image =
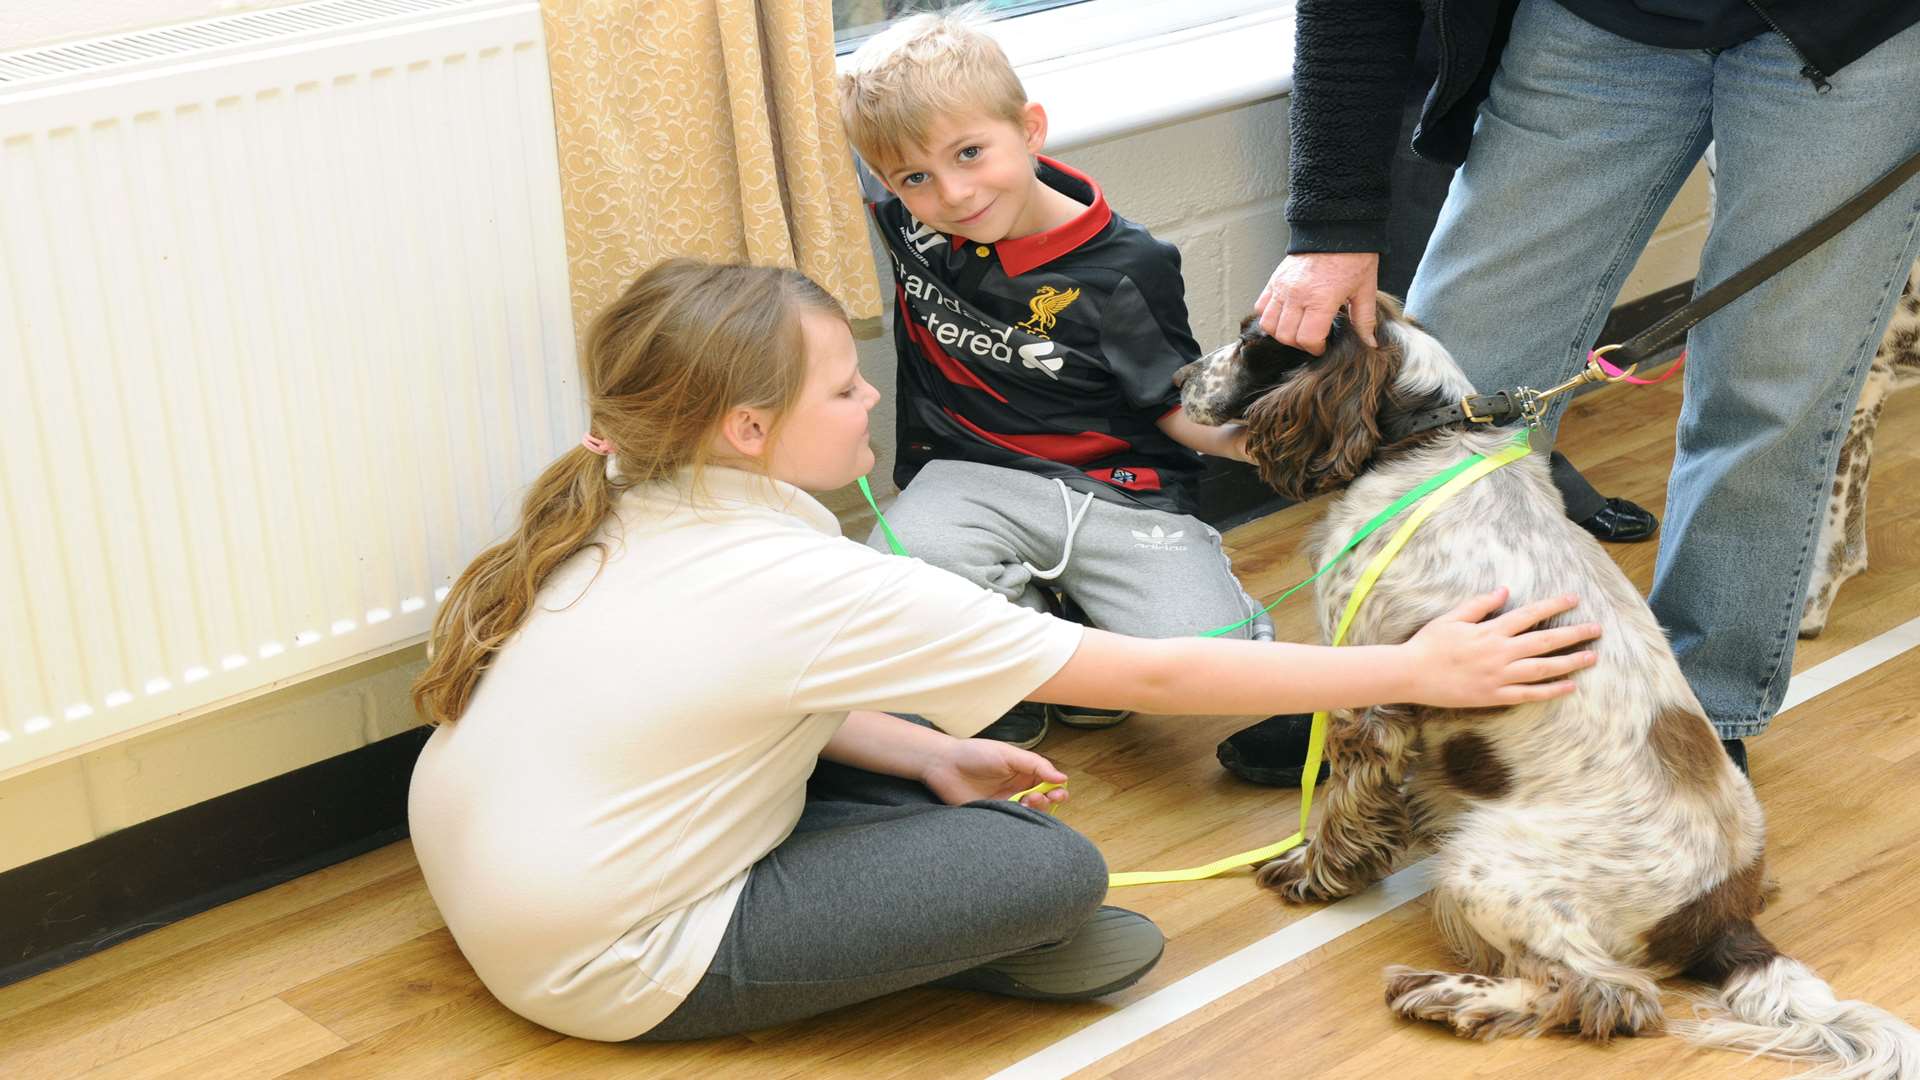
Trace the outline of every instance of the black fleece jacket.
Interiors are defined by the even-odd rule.
[[[1411,145],[1422,157],[1457,166],[1465,158],[1475,119],[1507,41],[1517,0],[1298,0],[1291,125],[1290,194],[1285,211],[1291,230],[1289,252],[1385,252],[1391,160],[1400,129],[1399,110],[1415,68],[1414,55],[1424,21],[1432,24],[1440,62]],[[1848,64],[1920,19],[1920,0],[1747,0],[1802,56],[1809,92],[1823,92]]]

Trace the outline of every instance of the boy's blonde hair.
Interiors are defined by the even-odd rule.
[[[946,14],[923,13],[902,19],[861,45],[838,82],[842,122],[854,148],[877,173],[926,146],[931,127],[940,117],[977,111],[1020,125],[1027,98],[1023,87],[1000,45],[978,28],[979,18],[972,9]]]

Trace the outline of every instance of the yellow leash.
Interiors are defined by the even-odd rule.
[[[1303,842],[1325,742],[1329,714],[1321,710],[1312,719],[1308,752],[1302,771],[1299,831],[1280,841],[1196,867],[1164,871],[1139,871],[1110,874],[1109,888],[1207,879],[1234,869],[1271,860]],[[1362,573],[1337,625],[1332,645],[1341,645],[1353,619],[1375,583],[1417,529],[1434,510],[1485,475],[1527,455],[1531,449],[1523,437],[1469,467],[1423,499]],[[1032,793],[1045,792],[1064,785],[1045,783],[1012,796],[1014,802]]]

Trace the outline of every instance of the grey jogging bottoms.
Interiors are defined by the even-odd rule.
[[[885,513],[909,554],[1039,611],[1047,608],[1039,588],[1050,585],[1077,602],[1094,627],[1133,636],[1159,638],[1195,635],[1248,618],[1258,609],[1234,576],[1218,532],[1196,517],[1117,503],[1072,490],[1063,499],[1062,486],[1051,479],[1011,468],[939,459],[926,465]],[[889,550],[878,528],[867,542],[878,550]],[[1227,634],[1235,638],[1255,637],[1255,623]]]
[[[934,981],[1009,954],[1071,937],[1100,906],[1108,889],[1104,858],[1087,838],[1053,818],[1001,800],[947,807],[918,782],[883,776],[822,760],[809,783],[808,800],[793,834],[753,867],[712,965],[681,1005],[640,1040],[669,1041],[726,1035],[782,1024]]]

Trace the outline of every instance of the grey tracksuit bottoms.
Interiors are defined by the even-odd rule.
[[[1093,627],[1148,638],[1189,636],[1246,619],[1258,609],[1234,576],[1217,531],[1193,516],[1121,504],[1065,489],[1052,479],[1014,469],[944,459],[925,465],[885,514],[909,554],[1037,610],[1048,610],[1042,587],[1050,585],[1079,605]],[[1265,617],[1224,636],[1244,638],[1271,634]],[[877,550],[889,550],[883,533],[877,527],[867,542]]]
[[[1056,819],[1003,800],[945,806],[923,785],[822,760],[809,783],[807,803],[792,835],[754,865],[709,971],[677,1009],[640,1040],[663,1041],[722,1036],[780,1024],[928,983],[1010,954],[1071,937],[1093,914],[1107,894],[1107,868],[1091,841]]]

